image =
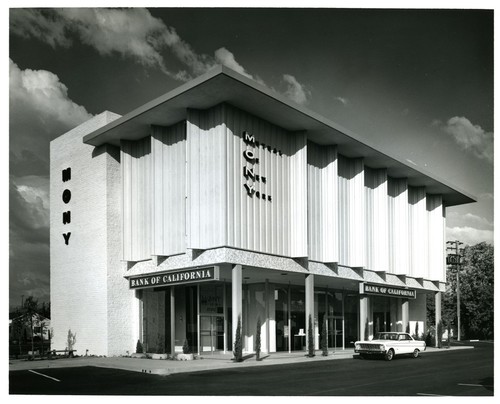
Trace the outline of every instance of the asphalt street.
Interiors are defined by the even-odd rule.
[[[391,362],[375,359],[363,359],[357,358],[333,361],[311,361],[295,364],[265,366],[234,369],[230,367],[220,370],[173,374],[164,376],[97,367],[53,368],[10,371],[9,394],[86,395],[166,395],[243,396],[493,396],[493,343],[478,342],[473,349],[437,352],[430,354],[423,353],[419,358],[397,357]]]

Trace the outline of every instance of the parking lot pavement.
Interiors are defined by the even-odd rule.
[[[241,368],[253,366],[262,366],[317,361],[351,359],[355,356],[353,348],[332,352],[327,356],[322,356],[321,351],[317,351],[314,358],[307,357],[304,352],[262,354],[263,359],[258,362],[252,354],[242,362],[236,363],[232,360],[232,353],[225,354],[203,355],[192,361],[164,360],[143,359],[126,357],[81,357],[46,360],[9,360],[9,371],[36,369],[87,366],[105,367],[161,375],[167,375],[171,374],[230,368]],[[462,345],[439,349],[431,347],[427,348],[423,355],[435,352],[442,352],[463,349],[469,349],[474,347]]]

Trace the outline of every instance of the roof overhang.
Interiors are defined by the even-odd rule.
[[[97,146],[107,143],[119,146],[121,140],[137,140],[149,135],[151,125],[169,126],[186,119],[188,109],[207,109],[220,103],[225,102],[268,121],[289,131],[305,131],[309,140],[321,145],[337,144],[339,154],[352,158],[364,158],[365,165],[371,168],[387,168],[389,176],[395,178],[407,178],[410,186],[426,187],[426,193],[442,195],[445,206],[450,206],[475,202],[474,197],[421,168],[412,167],[403,159],[377,150],[369,141],[310,110],[291,101],[283,96],[252,80],[223,66],[219,66],[209,72],[151,101],[82,138],[85,144]]]

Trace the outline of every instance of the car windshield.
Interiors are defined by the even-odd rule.
[[[395,333],[379,333],[377,339],[384,340],[396,340],[398,339],[398,335]]]

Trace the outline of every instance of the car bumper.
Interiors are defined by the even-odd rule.
[[[355,351],[353,352],[360,354],[365,354],[378,355],[385,354],[386,352],[385,350],[381,349],[374,350],[362,349],[355,349]]]

